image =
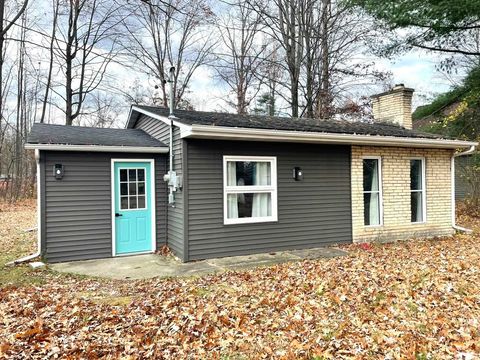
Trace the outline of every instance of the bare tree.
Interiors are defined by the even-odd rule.
[[[266,0],[262,3],[251,0],[247,0],[252,8],[259,14],[267,29],[265,33],[277,43],[280,54],[276,65],[288,74],[288,81],[276,90],[278,96],[282,97],[289,105],[292,116],[329,117],[335,110],[335,103],[338,99],[338,95],[345,91],[363,76],[367,78],[375,73],[372,65],[357,61],[356,56],[365,49],[365,44],[374,34],[373,29],[361,14],[355,13],[347,3],[336,0]]]
[[[0,83],[2,86],[0,86],[0,112],[3,107],[3,99],[4,97],[2,91],[3,83],[3,66],[5,58],[4,48],[5,44],[5,38],[7,33],[11,28],[20,18],[25,11],[28,4],[28,0],[21,2],[21,6],[18,10],[13,12],[13,15],[10,20],[6,18],[6,0],[1,0],[0,3]],[[3,114],[0,114],[0,125],[1,123],[1,119]]]
[[[212,34],[205,25],[212,23],[214,16],[206,0],[152,0],[144,1],[133,6],[132,11],[135,15],[124,22],[129,40],[125,49],[129,56],[135,63],[134,68],[156,79],[162,94],[161,104],[166,107],[168,103],[168,94],[166,83],[170,67],[175,67],[173,83],[175,97],[174,102],[176,106],[181,104],[195,70],[211,61],[210,56],[215,45]]]
[[[283,65],[289,76],[289,82],[287,86],[289,93],[287,100],[291,109],[291,114],[294,118],[299,116],[299,94],[301,67],[304,58],[305,50],[304,36],[305,32],[301,30],[302,17],[304,13],[310,11],[306,5],[310,0],[274,0],[266,1],[262,3],[251,0],[247,0],[252,9],[259,14],[263,22],[269,29],[269,35],[276,40],[277,44],[283,49],[284,53]]]
[[[260,38],[262,27],[259,14],[252,11],[247,3],[238,0],[236,3],[230,5],[231,9],[218,24],[218,29],[220,34],[221,40],[220,52],[216,52],[216,60],[212,67],[221,81],[226,84],[235,97],[235,101],[226,101],[235,108],[238,114],[246,114],[251,102],[259,92],[261,81],[259,81],[260,72],[265,54],[266,46],[262,43]]]
[[[49,94],[52,81],[52,77],[54,69],[55,52],[55,48],[56,36],[60,2],[57,0],[52,0],[53,19],[52,24],[52,29],[50,41],[49,46],[49,60],[48,73],[45,86],[45,93],[42,105],[42,110],[39,122],[42,123],[44,122],[46,114],[47,106],[49,102]]]
[[[6,55],[6,38],[7,34],[15,23],[19,20],[26,10],[28,4],[28,0],[21,2],[19,7],[11,1],[0,0],[0,155],[5,147],[4,141],[7,130],[5,102],[8,88],[10,86],[13,68],[10,69],[6,77],[4,77],[4,67]],[[3,162],[0,161],[0,176],[2,173]]]
[[[64,106],[55,104],[65,115],[65,125],[72,125],[73,121],[81,114],[87,97],[101,86],[108,66],[113,60],[117,51],[118,40],[121,33],[118,27],[126,15],[121,11],[122,7],[116,2],[108,2],[97,0],[74,0],[66,2],[55,0],[53,8],[55,12],[54,17],[54,24],[58,26],[52,29],[52,41],[50,47],[50,56],[55,60],[50,62],[49,76],[47,84],[52,92],[64,102]],[[52,81],[51,75],[52,67],[56,67],[63,73],[62,81]],[[44,98],[48,99],[48,89]]]

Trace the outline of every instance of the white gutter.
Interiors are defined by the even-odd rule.
[[[472,234],[473,230],[469,229],[456,225],[456,217],[455,194],[455,158],[458,157],[468,155],[474,152],[476,147],[474,144],[468,150],[460,153],[454,154],[451,158],[451,216],[452,226],[455,230]]]
[[[310,132],[243,128],[203,125],[192,125],[189,129],[181,128],[181,138],[202,138],[215,139],[238,140],[296,142],[307,143],[344,144],[355,145],[366,145],[385,146],[406,147],[429,148],[441,148],[450,149],[465,148],[478,145],[478,143],[469,141],[452,140],[421,138],[404,138],[400,137],[352,134],[322,133]]]
[[[130,146],[112,146],[90,145],[73,145],[51,144],[26,144],[25,149],[45,150],[56,151],[74,151],[107,152],[114,152],[137,153],[168,153],[169,151],[168,147],[164,147]]]
[[[41,223],[41,185],[40,162],[40,153],[38,149],[35,149],[36,171],[37,200],[37,251],[32,254],[7,263],[6,265],[13,265],[25,262],[33,259],[41,255],[41,236],[42,232]]]

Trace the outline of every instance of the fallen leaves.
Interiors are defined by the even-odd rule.
[[[48,272],[41,286],[5,286],[0,289],[0,355],[6,358],[118,358],[131,359],[148,358],[299,359],[415,359],[478,358],[480,351],[480,251],[477,232],[473,235],[459,235],[454,238],[405,242],[381,245],[349,246],[350,257],[292,263],[240,272],[232,272],[196,278],[120,282],[56,276]]]

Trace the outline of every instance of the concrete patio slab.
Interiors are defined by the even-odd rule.
[[[221,258],[186,263],[182,263],[174,258],[153,254],[117,257],[113,258],[58,263],[50,265],[53,270],[65,273],[116,279],[145,279],[157,277],[200,276],[224,271],[245,269],[307,259],[329,258],[348,255],[345,251],[335,248],[317,248],[313,249],[285,251],[281,252],[251,255]]]

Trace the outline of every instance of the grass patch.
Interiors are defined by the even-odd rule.
[[[26,200],[15,204],[0,203],[0,224],[3,224],[0,228],[0,287],[11,285],[19,286],[30,285],[36,285],[44,283],[45,276],[49,271],[46,269],[33,269],[27,264],[21,264],[13,266],[7,266],[6,264],[21,257],[28,255],[36,251],[37,231],[25,231],[36,226],[36,212],[31,210],[35,208],[35,200]]]

